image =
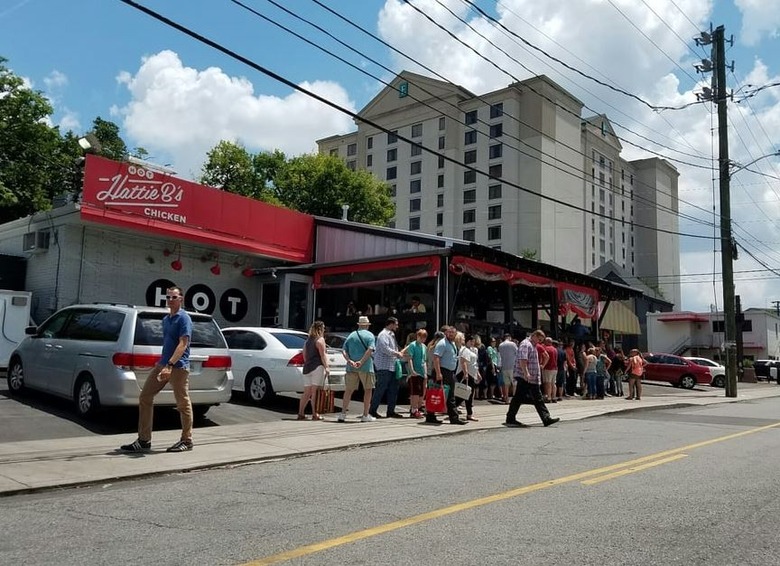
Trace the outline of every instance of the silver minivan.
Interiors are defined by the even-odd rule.
[[[42,391],[74,400],[77,413],[83,416],[91,415],[103,406],[137,406],[141,389],[148,373],[160,358],[163,338],[162,320],[169,310],[162,308],[112,304],[71,305],[58,311],[37,327],[29,327],[26,331],[28,335],[11,354],[7,376],[8,390],[16,395],[26,388]],[[233,383],[230,354],[219,327],[209,314],[190,313],[193,324],[190,361],[190,395],[195,416],[204,416],[210,406],[230,400]],[[173,392],[168,384],[155,399],[155,405],[176,406]]]

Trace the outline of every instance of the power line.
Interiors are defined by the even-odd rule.
[[[355,65],[329,50],[250,7],[238,0],[229,0],[258,17],[335,58],[353,68],[387,86],[393,88],[391,83],[386,81]],[[297,19],[306,23],[348,49],[389,72],[394,72],[389,68],[336,37],[327,30],[272,0],[266,0],[272,5]],[[714,227],[714,223],[704,221],[700,218],[682,213],[669,207],[663,206],[642,196],[636,195],[631,198],[640,203],[646,203],[658,210],[674,214],[700,224]],[[587,182],[594,181],[579,169],[576,173],[557,165],[545,163],[579,180]],[[460,114],[460,107],[417,84],[417,88],[439,101],[452,107]],[[543,162],[541,158],[536,155],[524,151],[518,147],[507,144],[507,146],[532,159]],[[514,120],[518,123],[526,126],[541,134],[541,130],[505,112],[504,115]],[[408,92],[407,96],[427,107],[438,112],[437,108]],[[584,154],[580,147],[574,147],[562,142],[562,145],[578,153],[587,159],[591,158]],[[520,138],[507,134],[508,137],[528,147],[534,151],[538,151]],[[610,184],[607,190],[617,196],[622,196],[619,189]],[[562,163],[557,157],[543,151],[538,152],[556,162]],[[659,189],[658,193],[674,198],[680,199]],[[639,181],[638,183],[654,190],[656,188]],[[469,127],[467,123],[461,120],[456,120],[459,124]],[[491,126],[486,121],[477,119],[484,125]],[[486,100],[478,96],[477,98],[488,104]],[[698,207],[690,202],[689,206]],[[621,220],[614,218],[616,222]]]
[[[582,212],[612,220],[609,216],[582,208],[560,200],[543,195],[520,185],[496,177],[484,171],[461,162],[439,152],[421,145],[372,121],[367,119],[348,109],[295,83],[271,70],[186,27],[155,11],[132,0],[118,0],[121,2],[200,42],[213,48],[271,78],[328,106],[385,133],[394,135],[403,142],[420,146],[424,150],[449,162],[489,178],[494,179],[519,190],[553,203]],[[652,231],[699,239],[713,239],[709,236],[704,236],[697,234],[686,234],[661,228],[646,226],[635,223],[630,223],[634,226]]]

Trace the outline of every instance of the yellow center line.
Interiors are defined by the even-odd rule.
[[[643,465],[634,466],[598,477],[586,480],[581,482],[584,485],[592,485],[627,475],[647,469],[681,459],[687,457],[687,454],[678,454],[650,462]]]
[[[261,566],[279,563],[309,555],[425,522],[486,505],[503,501],[548,488],[592,478],[627,468],[626,473],[640,469],[642,465],[653,462],[644,467],[662,464],[685,456],[685,452],[767,430],[773,428],[780,427],[780,422],[763,426],[665,451],[623,462],[525,486],[500,493],[464,502],[373,527],[300,547],[245,563],[243,566]]]

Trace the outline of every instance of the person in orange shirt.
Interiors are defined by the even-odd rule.
[[[629,388],[629,395],[624,399],[629,400],[635,399],[641,400],[642,386],[641,382],[647,362],[637,349],[631,349],[628,366]]]

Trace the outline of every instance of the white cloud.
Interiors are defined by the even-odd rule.
[[[122,115],[124,128],[135,145],[144,147],[153,155],[166,154],[180,173],[187,176],[197,175],[207,152],[221,140],[237,140],[253,151],[280,149],[290,155],[316,151],[315,139],[355,129],[352,119],[296,90],[283,97],[255,94],[252,83],[246,78],[229,76],[216,66],[201,71],[184,65],[177,54],[167,50],[145,58],[136,73],[122,72],[116,79],[130,91],[131,100],[125,107],[112,109],[112,115]],[[339,84],[331,81],[312,81],[299,85],[353,111],[354,106],[347,93]]]
[[[616,126],[619,136],[642,147],[623,142],[625,159],[648,158],[650,149],[679,160],[673,163],[680,173],[679,190],[681,214],[715,223],[719,196],[711,170],[689,166],[679,161],[709,166],[717,163],[717,122],[713,108],[697,105],[683,111],[654,112],[641,103],[600,86],[558,65],[477,15],[459,0],[440,0],[487,38],[482,38],[443,9],[438,0],[416,0],[412,3],[480,53],[460,45],[403,1],[387,0],[377,22],[380,36],[402,49],[421,65],[396,56],[394,67],[429,74],[422,65],[441,71],[444,78],[480,94],[535,75],[545,74],[585,103],[584,116],[593,112],[606,113]],[[708,48],[697,48],[691,39],[697,29],[708,29],[714,3],[710,0],[676,0],[674,7],[667,2],[636,2],[632,0],[569,0],[565,2],[540,2],[536,0],[498,0],[496,18],[522,38],[588,74],[660,106],[679,106],[695,100],[695,95],[710,77],[696,74],[692,65],[708,55]],[[780,229],[772,219],[780,217],[780,183],[743,171],[735,175],[732,192],[732,214],[735,238],[771,267],[780,266],[780,253],[774,252],[780,242]],[[771,136],[780,129],[780,89],[768,89],[745,105],[730,105],[731,159],[744,163],[778,148],[770,144],[761,127]],[[681,273],[718,272],[715,292],[712,283],[682,283],[683,309],[708,310],[711,303],[723,304],[720,295],[720,256],[713,253],[713,241],[681,238]],[[765,272],[736,276],[736,288],[744,306],[764,306],[765,297],[780,298],[780,284],[753,279],[769,275]],[[763,0],[736,0],[743,10],[746,24],[766,35],[776,35],[780,13]],[[760,85],[777,80],[758,59],[745,82]],[[715,231],[682,216],[679,231],[716,237]],[[765,269],[742,251],[733,268],[738,272]],[[756,163],[760,170],[780,177],[780,161],[768,159]],[[650,143],[631,132],[658,142]],[[484,60],[495,62],[505,73]]]
[[[60,71],[54,70],[47,76],[43,80],[47,90],[56,90],[62,88],[68,84],[68,79],[66,75]]]
[[[780,35],[780,11],[776,2],[764,0],[735,0],[734,3],[739,8],[742,13],[742,27],[739,40],[747,45],[755,45],[762,40],[764,36],[774,39]]]
[[[78,134],[81,130],[81,126],[78,113],[66,107],[65,107],[61,118],[59,120],[60,132],[74,131]]]

